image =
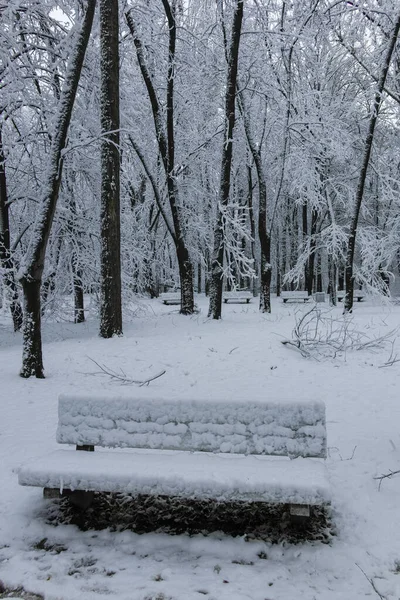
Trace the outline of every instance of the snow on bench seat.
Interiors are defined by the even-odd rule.
[[[223,300],[225,303],[232,302],[238,302],[236,303],[244,302],[249,303],[252,298],[253,298],[253,294],[249,291],[238,291],[234,290],[236,291],[227,291],[223,292]]]
[[[365,299],[365,294],[363,291],[359,290],[354,290],[353,294],[353,298],[356,298],[358,302],[360,302]],[[337,292],[337,301],[341,301],[345,298],[346,292],[345,290],[340,290],[338,291]]]
[[[167,305],[174,305],[181,304],[181,296],[180,292],[171,292],[169,293],[161,293],[159,297],[162,302]]]
[[[118,451],[78,452],[59,450],[20,469],[18,482],[22,485],[74,490],[97,491],[172,496],[197,499],[211,498],[220,501],[259,501],[273,504],[280,503],[314,505],[329,504],[330,494],[323,464],[312,459],[268,459],[262,456],[224,455],[201,453],[141,451],[125,452]]]
[[[311,299],[312,299],[312,297],[308,295],[308,291],[299,290],[296,290],[292,291],[281,291],[281,298],[285,304],[288,300],[299,301],[303,300],[305,302]]]

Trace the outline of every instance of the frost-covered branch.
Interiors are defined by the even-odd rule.
[[[99,363],[92,358],[88,357],[100,370],[100,371],[89,373],[91,375],[106,375],[113,381],[121,383],[123,385],[128,385],[135,384],[141,387],[147,385],[152,381],[164,375],[167,372],[164,370],[151,377],[144,380],[137,380],[130,377],[126,375],[121,368],[120,371],[116,371],[105,365]]]

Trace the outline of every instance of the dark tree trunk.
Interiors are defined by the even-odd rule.
[[[101,126],[102,132],[101,155],[101,172],[102,176],[101,187],[101,293],[100,316],[100,335],[104,338],[122,334],[121,279],[120,238],[120,155],[119,146],[120,140],[119,125],[119,27],[118,0],[100,0],[100,41],[101,63]]]
[[[181,314],[193,314],[194,310],[193,281],[193,268],[188,249],[185,242],[183,227],[184,220],[179,205],[175,174],[174,96],[176,36],[175,3],[170,4],[167,0],[162,0],[163,7],[167,18],[169,29],[167,90],[166,106],[167,106],[166,132],[159,100],[153,82],[152,76],[146,62],[144,47],[138,35],[131,10],[126,13],[126,18],[128,26],[132,35],[141,72],[148,94],[151,105],[158,146],[166,178],[166,183],[173,227],[169,223],[163,210],[162,213],[175,245],[180,278],[181,298]]]
[[[4,271],[4,276],[3,280],[6,290],[10,305],[10,309],[14,327],[14,331],[20,331],[23,321],[23,311],[19,299],[17,286],[14,273],[14,264],[11,253],[9,217],[5,160],[2,139],[2,128],[0,122],[0,261]]]
[[[43,366],[41,346],[40,293],[46,250],[57,203],[63,167],[62,153],[65,148],[68,130],[83,63],[92,25],[96,0],[88,0],[86,13],[65,80],[65,84],[60,101],[49,156],[49,165],[44,187],[44,196],[38,211],[30,244],[23,263],[21,281],[24,292],[24,303],[25,307],[24,324],[22,369],[20,373],[22,377],[29,377],[33,375],[39,378],[43,378]]]
[[[258,231],[261,252],[260,261],[260,311],[264,313],[271,313],[271,278],[272,274],[271,255],[271,241],[269,231],[267,227],[267,193],[266,182],[262,162],[260,148],[257,147],[252,136],[243,94],[239,94],[239,106],[244,125],[245,132],[247,143],[253,158],[257,175],[259,196]]]
[[[229,200],[233,146],[233,133],[235,122],[236,91],[239,48],[243,15],[243,0],[237,0],[233,18],[231,42],[228,57],[227,85],[225,103],[225,125],[220,184],[218,213],[214,233],[214,239],[211,272],[211,291],[209,309],[209,316],[220,320],[222,311],[223,268],[225,244],[223,226],[223,214],[220,209],[225,210]]]
[[[322,266],[321,253],[319,252],[317,256],[317,268],[316,287],[316,291],[318,292],[322,292],[323,290],[322,277]]]
[[[20,375],[25,378],[32,376],[36,376],[36,378],[44,378],[44,374],[42,354],[41,331],[41,304],[40,300],[41,284],[41,280],[30,280],[24,279],[22,282],[24,294],[24,319],[23,342],[23,351],[22,368]]]
[[[202,265],[200,260],[197,265],[197,289],[198,293],[201,293],[202,291]]]
[[[282,283],[282,279],[281,272],[282,274],[281,263],[281,251],[280,234],[279,230],[277,230],[276,235],[276,294],[278,298],[281,294]]]
[[[308,205],[306,200],[302,205],[302,229],[303,243],[305,249],[306,247],[308,235]],[[309,261],[307,260],[304,267],[304,288],[308,290],[309,280]]]
[[[336,306],[337,304],[337,292],[336,288],[337,270],[336,264],[334,258],[328,256],[328,268],[329,276],[328,293],[330,296],[330,301],[331,305]]]
[[[345,277],[346,293],[344,301],[344,313],[352,312],[354,297],[354,259],[359,216],[362,202],[374,136],[374,132],[378,117],[381,104],[382,96],[393,52],[395,48],[400,28],[400,13],[399,11],[390,40],[389,45],[379,80],[377,90],[375,96],[367,135],[364,146],[364,154],[356,194],[354,212],[350,228],[346,258],[345,273]]]
[[[253,261],[256,277],[253,278],[252,287],[253,296],[257,295],[257,274],[259,270],[257,264],[255,248],[256,229],[255,222],[253,200],[253,191],[252,168],[250,164],[247,167],[247,189],[248,187],[247,201],[249,212],[249,216],[251,239],[251,256]]]
[[[312,208],[311,215],[311,229],[310,234],[309,255],[307,273],[308,271],[308,278],[306,284],[306,288],[309,295],[313,293],[314,284],[315,280],[315,269],[316,247],[316,235],[317,229],[318,213],[315,208]]]
[[[85,321],[84,302],[83,274],[79,264],[79,260],[76,252],[74,252],[72,259],[73,280],[74,300],[74,323],[77,324],[81,323]]]

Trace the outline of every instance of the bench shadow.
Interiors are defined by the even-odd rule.
[[[67,498],[52,501],[47,507],[45,520],[51,524],[74,524],[82,530],[99,530],[108,528],[113,531],[131,530],[139,534],[151,532],[161,532],[171,534],[208,535],[214,532],[221,532],[233,536],[243,536],[249,540],[259,540],[274,543],[288,542],[294,544],[309,541],[317,541],[330,544],[335,534],[330,507],[312,507],[310,517],[296,522],[291,519],[288,505],[269,505],[259,502],[220,502],[213,500],[196,500],[171,497],[140,495],[135,497],[125,494],[95,493],[90,509],[82,510],[72,505]]]

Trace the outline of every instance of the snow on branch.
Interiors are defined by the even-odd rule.
[[[399,328],[394,329],[381,336],[371,336],[362,331],[357,330],[351,317],[344,315],[340,317],[334,317],[330,314],[323,314],[319,307],[315,306],[300,316],[296,315],[296,323],[292,333],[292,339],[282,340],[282,344],[293,347],[297,350],[306,358],[311,358],[315,360],[335,358],[351,350],[382,349],[393,342],[397,336]]]
[[[101,370],[87,374],[92,375],[105,375],[109,377],[111,381],[118,382],[123,385],[130,385],[135,384],[141,387],[147,385],[152,381],[164,375],[167,372],[164,370],[149,378],[144,380],[136,380],[126,375],[124,371],[121,368],[120,371],[116,371],[105,365],[99,363],[91,358],[87,357]]]

